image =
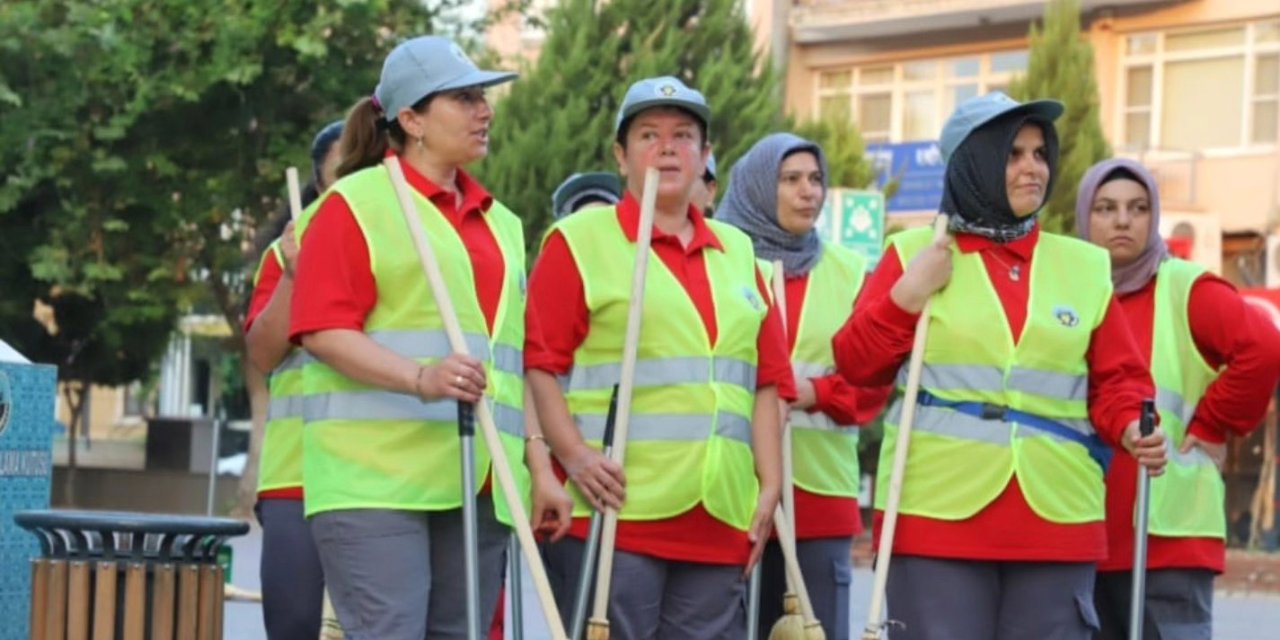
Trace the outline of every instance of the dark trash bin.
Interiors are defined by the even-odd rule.
[[[32,560],[32,588],[29,637],[33,640],[145,640],[221,640],[224,591],[223,570],[217,562],[218,552],[228,538],[247,534],[249,524],[233,519],[90,511],[43,510],[18,512],[14,521],[40,539],[41,557]]]

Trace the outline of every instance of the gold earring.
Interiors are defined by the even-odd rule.
[[[421,136],[417,138],[417,143],[420,150],[425,148],[425,136]]]

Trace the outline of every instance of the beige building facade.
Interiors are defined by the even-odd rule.
[[[1242,285],[1280,287],[1280,264],[1266,265],[1267,244],[1272,264],[1280,252],[1275,233],[1280,217],[1280,2],[1261,0],[1082,0],[1082,27],[1094,50],[1103,130],[1116,152],[1142,161],[1157,174],[1164,206],[1165,235],[1190,236],[1192,256]],[[1027,67],[1027,33],[1031,22],[1042,14],[1045,2],[1028,0],[753,0],[758,42],[765,48],[772,42],[786,41],[787,109],[801,118],[832,116],[848,118],[857,125],[871,148],[919,145],[935,140],[947,115],[960,100],[1004,87]],[[930,212],[899,206],[890,215],[909,225]]]

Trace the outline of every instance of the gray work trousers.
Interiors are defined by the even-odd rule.
[[[264,626],[269,640],[316,640],[320,634],[324,580],[319,555],[304,513],[303,501],[291,499],[267,499],[258,502],[254,508],[263,534],[260,567],[260,579],[262,587]]]
[[[797,556],[806,587],[817,619],[821,622],[827,640],[848,640],[850,636],[850,591],[852,580],[852,537],[805,539],[797,542]],[[780,545],[775,540],[767,546],[762,560],[760,614],[758,621],[761,637],[767,637],[771,628],[783,614],[783,598],[786,588],[785,567]]]
[[[910,556],[893,556],[889,570],[886,603],[891,626],[887,637],[893,640],[1091,640],[1099,627],[1093,596],[1096,565],[1092,563],[1066,563],[956,560]]]
[[[746,634],[744,567],[737,565],[719,565],[672,561],[616,550],[608,607],[611,640],[741,640]],[[578,539],[567,538],[543,548],[543,556],[558,608],[567,627],[571,626],[570,620],[585,543]],[[588,594],[588,618],[592,600]]]
[[[354,509],[319,513],[310,519],[334,608],[348,640],[459,640],[466,639],[466,601],[462,509],[434,512],[372,509]],[[495,612],[504,575],[509,529],[494,518],[491,496],[478,497],[478,532],[481,630],[486,630]]]
[[[1143,640],[1210,640],[1212,636],[1212,606],[1214,573],[1209,569],[1153,569],[1147,572],[1143,630]],[[1126,640],[1129,636],[1132,571],[1118,571],[1098,573],[1095,601],[1102,627],[1097,640]]]

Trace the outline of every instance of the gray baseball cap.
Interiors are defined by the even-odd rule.
[[[553,212],[556,219],[566,216],[575,210],[584,199],[597,200],[613,204],[617,203],[621,198],[622,188],[621,180],[616,174],[603,172],[591,172],[589,173],[575,173],[561,183],[552,196]]]
[[[389,54],[384,63],[378,85],[374,92],[387,121],[394,121],[400,110],[411,107],[426,96],[443,91],[468,87],[486,87],[510,81],[518,76],[511,72],[480,70],[460,47],[449,39],[437,36],[420,36],[401,43]]]
[[[672,76],[662,76],[640,80],[632,84],[625,95],[615,121],[615,135],[621,132],[624,124],[640,112],[654,107],[667,106],[679,108],[689,112],[701,121],[705,127],[710,128],[711,111],[702,93],[685,85],[682,81]]]
[[[941,133],[939,145],[944,161],[948,160],[965,139],[976,129],[998,117],[1011,113],[1018,113],[1042,117],[1051,123],[1063,114],[1064,105],[1056,100],[1036,100],[1023,103],[1018,102],[1002,92],[994,91],[987,94],[967,99],[959,104],[945,123]]]

